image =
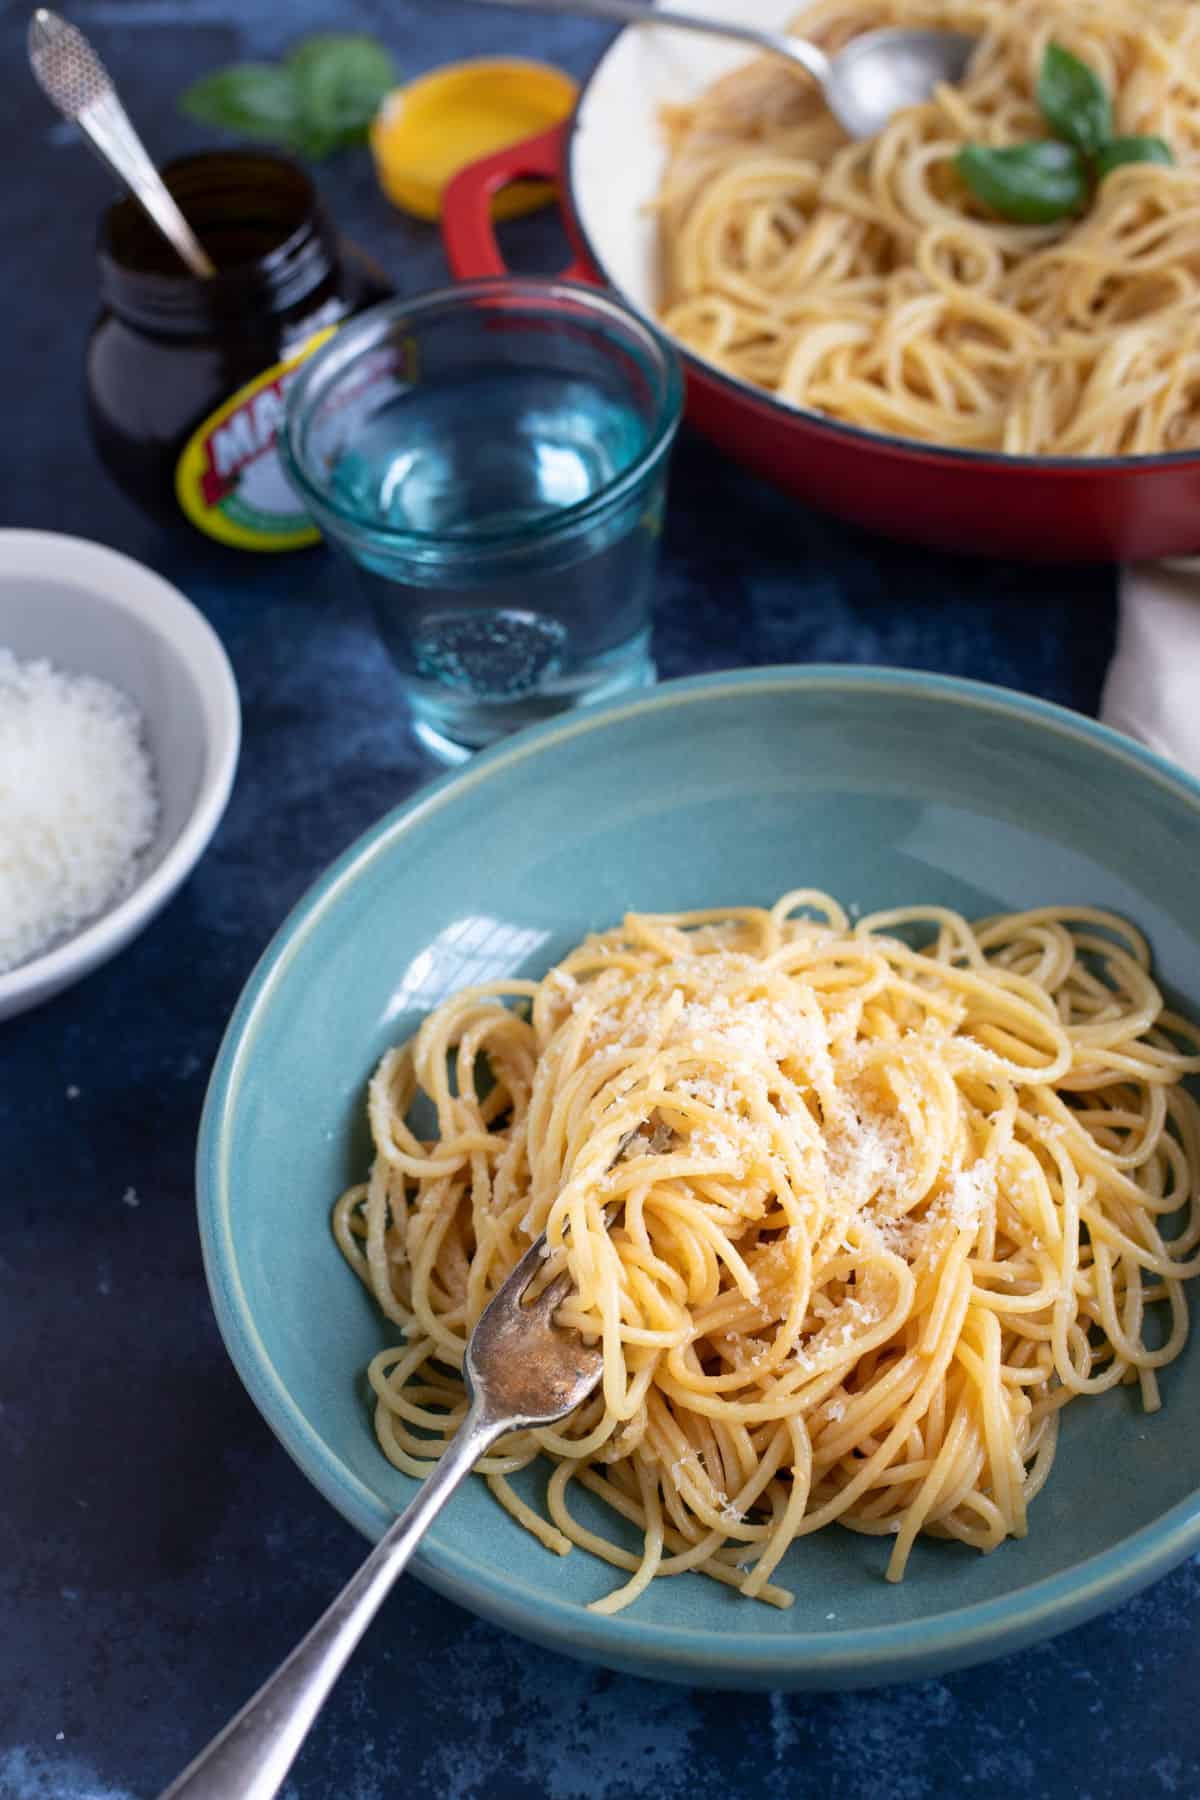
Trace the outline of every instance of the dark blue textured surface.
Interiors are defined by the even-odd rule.
[[[92,305],[91,239],[108,180],[53,120],[22,66],[26,5],[0,4],[0,65],[5,71],[0,198],[5,253],[0,360],[6,443],[0,521],[94,535],[154,565],[201,605],[227,644],[241,686],[246,741],[234,801],[212,848],[177,900],[122,957],[43,1009],[0,1028],[0,1800],[139,1800],[154,1795],[286,1651],[357,1562],[363,1546],[292,1469],[244,1397],[216,1336],[201,1273],[192,1205],[192,1146],[208,1068],[239,987],[284,911],[332,855],[431,772],[407,737],[393,678],[359,605],[321,554],[258,563],[146,525],[104,482],[83,438],[79,357]],[[388,1605],[305,1750],[286,1791],[291,1800],[502,1799],[715,1800],[741,1795],[857,1796],[1200,1794],[1200,1569],[1193,1563],[1109,1617],[1042,1648],[941,1682],[833,1697],[693,1696],[555,1661],[406,1583]],[[990,566],[899,549],[804,511],[685,436],[678,453],[659,595],[656,650],[663,674],[783,660],[872,660],[984,677],[1093,711],[1112,638],[1113,582],[1105,573]],[[272,53],[305,28],[357,25],[386,35],[408,74],[472,51],[536,50],[583,73],[604,38],[594,27],[411,0],[302,0],[271,11],[263,0],[95,0],[70,12],[93,35],[158,156],[202,141],[173,117],[172,96],[196,71],[243,54]],[[444,279],[436,234],[392,213],[377,196],[365,154],[345,157],[321,176],[338,216],[411,292]],[[508,228],[521,266],[551,269],[560,251],[546,218]]]

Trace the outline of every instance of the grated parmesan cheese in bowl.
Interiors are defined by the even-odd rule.
[[[200,612],[160,575],[108,547],[57,533],[0,528],[0,1022],[52,998],[121,951],[165,907],[205,851],[230,797],[240,742],[240,711],[235,679],[220,639]]]
[[[154,774],[144,743],[141,714],[123,691],[93,676],[63,673],[44,658],[23,662],[0,646],[0,973],[15,967],[73,934],[128,893],[137,879],[140,856],[154,840],[159,811]]]

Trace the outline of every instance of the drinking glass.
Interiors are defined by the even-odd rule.
[[[682,409],[682,378],[674,350],[650,324],[606,293],[568,282],[507,278],[467,283],[415,299],[387,301],[342,327],[300,367],[289,389],[281,448],[290,478],[331,545],[348,557],[367,585],[380,632],[404,683],[418,737],[440,759],[452,762],[524,725],[647,684],[655,677],[650,652],[651,601],[669,455]]]

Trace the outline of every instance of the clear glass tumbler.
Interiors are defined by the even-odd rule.
[[[382,637],[405,684],[419,738],[441,759],[454,761],[528,723],[649,683],[651,598],[669,455],[682,409],[682,380],[675,353],[655,329],[607,294],[566,282],[506,278],[465,284],[415,299],[386,302],[344,326],[300,368],[289,390],[282,448],[289,476],[329,542],[349,557],[367,583]]]

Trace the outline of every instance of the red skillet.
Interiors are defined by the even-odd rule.
[[[689,418],[697,428],[734,457],[808,503],[870,528],[933,547],[1007,558],[1078,560],[1132,560],[1194,553],[1200,546],[1200,453],[1186,452],[1139,458],[1051,459],[937,448],[844,425],[783,404],[684,351]],[[657,188],[661,158],[656,119],[661,101],[682,97],[724,66],[681,51],[675,34],[635,29],[620,33],[586,83],[574,116],[565,125],[484,159],[458,174],[446,192],[442,230],[450,265],[457,279],[506,273],[489,216],[492,196],[514,181],[533,176],[556,180],[564,223],[576,256],[565,277],[608,285],[640,312],[653,314],[652,222],[645,208]]]

